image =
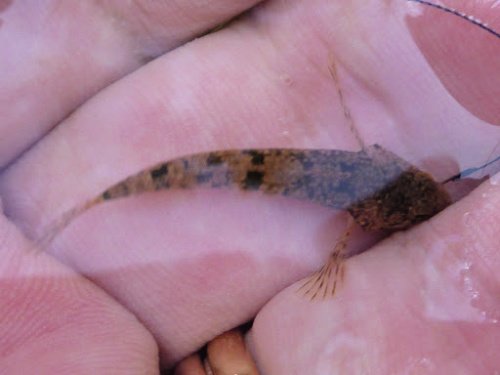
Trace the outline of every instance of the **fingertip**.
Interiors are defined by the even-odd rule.
[[[500,53],[500,45],[496,36],[470,21],[456,16],[449,12],[422,4],[417,4],[420,11],[407,18],[408,26],[415,42],[431,67],[451,95],[466,109],[481,119],[492,124],[500,125],[500,109],[498,92],[499,78],[498,72],[500,60],[494,57]],[[495,13],[488,1],[456,1],[443,5],[448,9],[453,9],[470,17],[494,30],[498,30],[500,25],[495,18]],[[415,4],[408,4],[414,8]]]

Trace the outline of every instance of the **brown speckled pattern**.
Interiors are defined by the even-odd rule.
[[[185,189],[200,186],[215,188],[237,188],[248,191],[260,191],[313,202],[337,209],[346,209],[351,213],[357,223],[365,229],[374,231],[383,229],[396,230],[405,229],[434,215],[451,203],[448,195],[433,178],[392,153],[377,145],[372,145],[361,151],[355,152],[336,150],[266,149],[258,150],[230,150],[196,154],[162,163],[128,178],[105,191],[94,203],[162,189]]]

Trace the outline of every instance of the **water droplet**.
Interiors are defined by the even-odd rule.
[[[463,221],[465,225],[470,225],[473,219],[473,214],[472,216],[471,212],[465,212],[463,215]]]
[[[490,180],[491,185],[496,185],[494,186],[500,185],[500,173],[495,174],[494,176],[490,177],[489,182]]]

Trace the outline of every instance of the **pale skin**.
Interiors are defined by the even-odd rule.
[[[0,368],[22,373],[36,364],[41,373],[72,372],[156,373],[160,356],[164,365],[171,365],[216,335],[257,315],[251,338],[252,350],[264,373],[355,373],[368,368],[374,373],[462,373],[489,374],[500,367],[493,343],[500,341],[499,278],[500,254],[496,237],[500,227],[500,187],[490,181],[428,222],[389,239],[346,263],[345,279],[335,298],[311,303],[296,292],[301,279],[323,264],[346,223],[345,214],[289,199],[221,191],[169,191],[102,205],[79,218],[43,253],[33,252],[26,238],[35,238],[61,213],[133,173],[152,164],[189,153],[226,148],[303,147],[359,150],[359,145],[345,119],[327,64],[333,54],[344,95],[363,142],[380,144],[443,180],[459,169],[481,164],[490,156],[500,137],[500,116],[491,89],[500,86],[496,75],[490,73],[499,49],[492,39],[452,21],[449,26],[433,12],[409,21],[401,14],[406,2],[353,2],[343,7],[335,1],[308,1],[272,1],[225,29],[178,49],[173,48],[229,16],[218,14],[224,6],[178,9],[186,18],[164,7],[146,15],[136,8],[118,11],[87,5],[77,11],[50,2],[42,13],[16,2],[1,13],[0,52],[13,75],[1,76],[3,91],[0,111],[6,115],[1,130],[2,165],[12,162],[0,175],[0,191],[6,216],[0,222],[2,261],[0,268]],[[459,42],[485,51],[468,56],[437,55],[434,43],[450,47]],[[36,49],[32,48],[35,31],[20,33],[11,26],[38,23]],[[448,32],[445,41],[425,40],[421,34],[431,26],[437,34]],[[488,4],[477,4],[474,13],[494,24]],[[351,247],[362,247],[370,240],[359,230],[353,233]],[[15,161],[29,144],[53,125],[58,127]],[[453,66],[452,73],[434,73],[433,66]],[[474,90],[459,84],[467,80],[478,83]],[[421,44],[417,47],[408,31],[408,26]],[[474,98],[483,89],[489,94]]]

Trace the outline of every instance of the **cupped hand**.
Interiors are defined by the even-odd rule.
[[[491,373],[500,366],[494,346],[500,339],[500,281],[494,271],[500,264],[498,240],[500,197],[498,178],[486,181],[480,188],[425,224],[391,237],[369,251],[346,262],[346,276],[335,298],[313,302],[297,293],[298,281],[322,264],[345,225],[345,215],[302,202],[233,191],[165,191],[101,205],[79,217],[42,253],[34,251],[29,240],[38,238],[49,224],[66,211],[125,177],[152,164],[186,154],[216,149],[282,147],[359,149],[356,132],[365,144],[379,143],[442,180],[463,168],[479,165],[492,156],[500,138],[500,116],[494,93],[500,85],[491,67],[498,66],[499,40],[460,19],[404,1],[353,1],[348,4],[324,0],[264,2],[220,30],[197,38],[210,28],[255,5],[256,1],[221,1],[174,4],[70,3],[51,0],[41,10],[17,1],[4,7],[0,23],[3,78],[0,102],[4,120],[0,128],[1,194],[5,216],[0,223],[3,260],[0,270],[0,368],[7,373],[22,373],[36,365],[38,373],[156,373],[159,361],[167,368],[218,334],[257,316],[249,344],[264,374],[389,373]],[[494,3],[478,2],[471,11],[494,27]],[[354,123],[348,123],[338,93],[339,86]],[[351,246],[363,246],[364,234],[357,231]],[[339,76],[336,85],[328,69],[333,63]]]

